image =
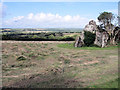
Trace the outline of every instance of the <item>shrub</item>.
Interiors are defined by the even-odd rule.
[[[16,59],[19,61],[25,60],[27,59],[23,56],[20,56]]]
[[[37,35],[33,35],[32,38],[35,39],[40,37]]]
[[[84,41],[85,46],[92,46],[94,44],[95,38],[96,35],[88,31],[84,31],[84,38],[85,36]]]
[[[49,37],[48,35],[48,39],[55,39],[54,35],[50,35]]]

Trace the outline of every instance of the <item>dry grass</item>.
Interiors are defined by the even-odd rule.
[[[49,87],[56,88],[54,87],[61,88],[66,88],[64,87],[71,88],[76,87],[80,88],[87,87],[92,85],[106,83],[104,82],[114,80],[119,77],[118,76],[118,53],[117,48],[110,50],[83,50],[77,49],[61,48],[57,46],[59,42],[53,43],[42,43],[26,42],[28,43],[20,42],[12,42],[12,43],[8,41],[9,42],[3,42],[2,46],[3,60],[3,87],[28,87],[26,88],[33,87],[39,87],[51,88]],[[26,59],[18,61],[17,58],[21,56],[22,56]]]

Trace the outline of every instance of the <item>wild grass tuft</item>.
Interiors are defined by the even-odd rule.
[[[20,56],[15,60],[21,61],[26,60],[26,57],[22,56]]]

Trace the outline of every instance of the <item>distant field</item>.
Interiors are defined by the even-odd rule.
[[[4,29],[0,29],[0,31],[5,32],[3,33],[8,32],[18,32],[29,33],[33,33],[46,32],[80,32],[84,29],[82,28],[37,28],[39,29],[35,28],[2,28]]]
[[[24,41],[74,41],[78,35],[79,37],[80,35],[80,34],[82,30],[81,28],[40,28],[42,29],[38,28],[40,29],[28,28],[23,28],[19,29],[15,28],[17,29],[11,28],[3,28],[5,29],[1,29],[0,37],[2,37],[2,40],[9,40]]]
[[[2,62],[3,68],[3,87],[16,87],[23,88],[21,87],[28,88],[32,88],[30,87],[39,88],[89,88],[118,88],[118,49],[116,46],[102,49],[100,48],[97,49],[94,47],[85,48],[87,47],[82,48],[74,48],[72,42],[61,42],[63,43],[55,42],[57,43],[50,41],[52,42],[47,43],[43,42],[41,43],[29,42],[29,41],[26,43],[17,41],[15,42],[3,41],[2,44],[2,58],[3,64]]]

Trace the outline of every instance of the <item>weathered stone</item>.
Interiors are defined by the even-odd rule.
[[[96,38],[94,44],[95,44],[101,47],[102,41],[101,37],[102,39],[102,34],[98,31],[96,31]]]
[[[113,31],[113,44],[118,44],[116,43],[120,42],[120,27],[116,27]]]
[[[98,26],[97,26],[95,21],[93,20],[92,19],[89,23],[89,24],[86,25],[84,29],[80,35],[80,37],[77,37],[76,41],[75,42],[75,47],[81,47],[85,44],[84,41],[85,35],[84,37],[84,32],[87,31],[91,32],[96,34],[96,35],[95,39],[94,44],[99,46],[102,47],[106,47],[108,43],[110,44],[114,44],[114,45],[118,43],[119,41],[120,43],[120,27],[115,27],[117,28],[112,27],[113,30],[112,30],[108,28],[103,28],[102,25]]]
[[[75,42],[75,47],[82,47],[84,44],[84,37],[85,39],[84,35],[84,31],[88,31],[96,34],[96,37],[94,43],[95,44],[101,47],[105,47],[108,43],[109,35],[107,32],[108,31],[103,30],[99,27],[97,26],[95,21],[93,20],[92,19],[89,23],[89,24],[86,25],[83,31],[80,36],[79,38],[78,36]]]
[[[82,32],[79,37],[78,36],[75,42],[75,45],[73,46],[78,47],[82,47],[84,44],[84,31],[88,31],[94,33],[95,33],[96,29],[97,31],[97,26],[95,21],[93,20],[92,20],[88,23],[90,24],[87,24]]]
[[[102,48],[106,46],[108,43],[109,35],[106,31],[102,33],[102,47],[101,45]]]
[[[95,44],[101,47],[105,47],[108,43],[109,35],[107,32],[108,31],[98,31],[100,30],[96,31],[96,38],[94,44]]]
[[[84,29],[84,31],[89,31],[93,33],[95,33],[96,29],[97,31],[97,26],[95,21],[93,20],[92,19],[89,23],[89,24],[86,25]]]
[[[82,42],[81,37],[77,37],[77,38],[74,45],[76,47],[82,47],[83,45],[83,40]]]

